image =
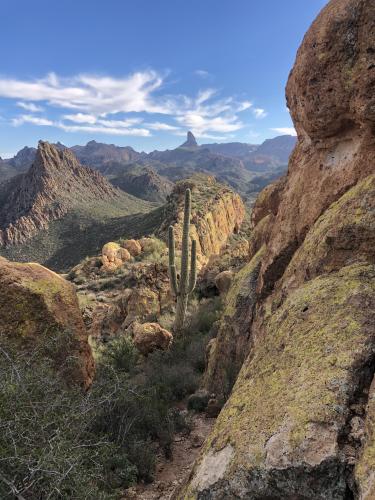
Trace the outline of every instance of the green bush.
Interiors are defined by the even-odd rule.
[[[175,342],[169,351],[154,353],[140,366],[137,352],[129,339],[121,337],[110,342],[99,350],[96,378],[90,390],[85,393],[76,388],[67,387],[61,377],[67,378],[69,366],[60,366],[56,372],[56,353],[60,353],[63,345],[67,350],[74,339],[66,333],[52,332],[42,347],[26,353],[15,349],[2,338],[0,342],[0,499],[12,499],[18,496],[26,499],[51,500],[67,498],[109,500],[121,498],[122,491],[136,481],[151,481],[154,475],[156,451],[159,445],[170,457],[174,432],[184,430],[189,431],[190,425],[183,414],[174,407],[175,402],[184,399],[198,388],[204,365],[205,346],[210,337],[209,330],[219,311],[219,303],[213,300],[191,305],[187,336]]]
[[[129,460],[122,447],[110,441],[106,435],[92,433],[90,427],[100,401],[93,401],[91,394],[83,394],[80,390],[68,388],[63,384],[52,368],[53,363],[47,358],[41,360],[39,350],[27,355],[16,352],[2,340],[0,348],[0,470],[0,499],[22,498],[35,499],[89,498],[108,499],[119,498],[120,493],[116,488],[124,488],[136,481],[136,468]]]
[[[167,257],[167,248],[165,243],[161,240],[155,237],[151,237],[144,240],[143,245],[143,250],[141,254],[136,259],[147,262],[155,262],[162,263],[166,264],[168,262]]]
[[[106,344],[100,351],[102,359],[102,363],[111,365],[115,370],[133,373],[137,364],[139,358],[139,354],[131,340],[125,336],[122,336],[115,338]]]

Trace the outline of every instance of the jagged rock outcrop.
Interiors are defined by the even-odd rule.
[[[190,233],[191,239],[197,240],[197,251],[198,261],[200,265],[206,264],[210,256],[219,254],[222,248],[231,234],[238,232],[245,215],[245,208],[240,196],[229,188],[219,183],[212,177],[201,174],[195,176],[188,180],[177,183],[169,199],[166,209],[166,218],[158,233],[165,240],[169,224],[174,226],[177,247],[181,246],[183,222],[183,202],[185,190],[189,187],[192,191],[192,209]]]
[[[56,368],[68,383],[75,382],[86,388],[90,386],[94,375],[94,362],[86,331],[78,305],[78,301],[73,286],[58,275],[38,264],[25,264],[10,262],[0,256],[0,285],[2,292],[0,298],[0,336],[4,336],[18,347],[25,350],[38,346],[41,353],[48,342],[53,340],[53,347],[48,354],[56,361]],[[70,335],[59,343],[59,337],[65,334]]]
[[[35,159],[29,171],[8,181],[1,186],[0,193],[0,246],[4,246],[24,243],[42,229],[46,229],[51,221],[61,218],[74,206],[99,199],[116,199],[120,193],[112,186],[97,172],[81,166],[73,154],[67,149],[60,150],[47,142],[40,142]]]
[[[195,137],[191,131],[188,131],[187,134],[187,140],[179,147],[184,148],[197,148],[198,146],[197,142]]]
[[[246,498],[257,500],[265,498],[338,500],[351,498],[368,500],[374,496],[374,437],[375,307],[374,192],[375,114],[374,72],[375,68],[375,4],[367,0],[331,0],[313,24],[303,41],[287,86],[287,99],[298,134],[298,143],[290,161],[287,175],[260,195],[253,213],[254,230],[250,243],[250,259],[263,249],[257,283],[254,289],[255,303],[244,309],[254,314],[242,334],[238,346],[246,336],[248,354],[228,401],[222,411],[186,486],[178,494],[179,498],[219,499]],[[218,336],[208,366],[215,364],[217,347],[229,343]],[[214,384],[217,370],[206,373],[206,384]]]

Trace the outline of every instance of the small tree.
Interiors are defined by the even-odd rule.
[[[181,273],[178,279],[175,260],[175,243],[173,226],[169,226],[169,269],[172,293],[176,296],[177,300],[176,315],[173,329],[176,334],[180,333],[183,328],[185,320],[188,301],[189,296],[195,288],[197,272],[196,259],[197,255],[196,250],[196,240],[192,241],[190,269],[189,274],[189,238],[191,210],[191,192],[188,188],[185,193],[184,219],[183,226],[182,248],[181,259]]]

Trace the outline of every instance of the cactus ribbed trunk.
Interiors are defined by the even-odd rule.
[[[181,274],[178,280],[175,261],[175,250],[174,231],[172,226],[169,227],[169,269],[172,293],[177,297],[176,314],[173,330],[176,334],[180,334],[183,330],[186,314],[189,294],[194,290],[196,281],[196,240],[192,241],[190,272],[189,269],[190,220],[191,214],[191,194],[190,189],[186,189],[185,196],[184,217],[181,256]]]

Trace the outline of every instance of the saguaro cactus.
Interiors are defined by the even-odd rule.
[[[172,293],[176,296],[177,300],[176,314],[174,328],[175,333],[181,332],[184,325],[189,295],[195,289],[197,271],[196,262],[196,240],[192,241],[190,269],[189,274],[189,237],[190,227],[191,205],[191,192],[188,188],[185,193],[184,219],[183,228],[181,263],[181,271],[179,279],[177,273],[175,259],[175,243],[173,226],[169,226],[169,269]]]

